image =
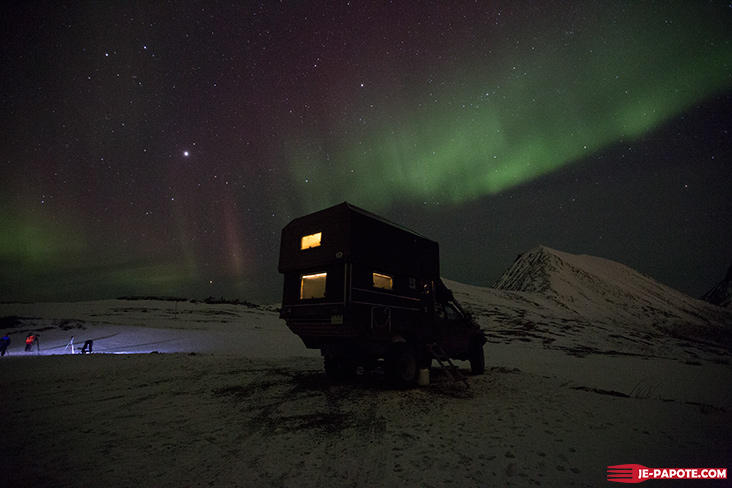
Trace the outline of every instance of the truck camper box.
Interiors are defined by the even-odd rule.
[[[307,348],[320,349],[324,357],[327,375],[339,378],[353,374],[358,366],[367,367],[385,359],[397,383],[409,384],[416,379],[416,369],[431,362],[433,345],[450,357],[483,363],[483,334],[461,307],[440,279],[439,248],[437,243],[419,234],[348,203],[344,203],[293,220],[282,231],[278,272],[285,274],[281,316],[292,331],[300,337]],[[396,372],[395,361],[404,362],[404,354],[414,357],[415,365],[407,357],[407,372]],[[477,364],[474,370],[482,371],[483,366]]]
[[[344,203],[294,220],[283,229],[282,236],[279,268],[280,274],[305,268],[324,266],[349,262],[372,267],[385,268],[393,272],[423,276],[433,279],[439,279],[439,249],[438,244],[410,230],[388,221],[355,206]]]

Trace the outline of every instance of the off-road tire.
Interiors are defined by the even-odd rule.
[[[404,389],[409,388],[415,385],[418,377],[418,360],[417,355],[412,347],[404,344],[399,344],[394,347],[387,360],[387,372],[389,381],[395,388]]]

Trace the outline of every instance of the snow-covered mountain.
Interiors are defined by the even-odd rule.
[[[564,349],[618,351],[630,353],[647,353],[653,348],[653,354],[664,355],[662,344],[668,339],[712,343],[728,348],[732,342],[732,310],[727,310],[688,296],[622,264],[606,259],[584,255],[575,255],[539,246],[520,255],[491,288],[477,288],[452,282],[448,284],[483,324],[497,336],[522,337],[526,340],[541,340]]]
[[[727,308],[732,308],[732,266],[730,266],[724,279],[716,285],[709,291],[700,298],[712,304]]]
[[[729,316],[703,302],[664,285],[647,276],[619,263],[606,259],[585,255],[575,255],[539,246],[519,256],[514,263],[493,286],[497,289],[507,291],[539,292],[570,311],[589,319],[605,321],[648,323],[649,319],[655,323],[679,320],[691,323],[703,323],[720,324]]]

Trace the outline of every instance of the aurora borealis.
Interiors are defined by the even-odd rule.
[[[732,258],[731,160],[732,8],[725,2],[493,2],[217,2],[202,4],[102,4],[4,5],[2,120],[3,174],[0,196],[0,300],[76,299],[139,295],[215,296],[277,301],[281,279],[275,270],[280,231],[292,218],[347,200],[440,241],[444,277],[489,286],[518,254],[537,244],[615,259],[687,293],[698,296],[722,277]]]

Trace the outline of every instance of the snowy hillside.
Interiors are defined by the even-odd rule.
[[[520,255],[492,288],[480,288],[448,281],[459,300],[465,303],[494,337],[541,341],[545,346],[574,351],[618,351],[628,353],[652,354],[664,357],[678,355],[678,343],[686,344],[684,350],[692,357],[712,351],[726,351],[732,343],[732,312],[683,294],[621,264],[605,259],[584,255],[578,256],[540,246]]]
[[[730,266],[724,279],[716,285],[708,292],[701,297],[701,299],[713,304],[730,309],[732,309],[732,266]]]
[[[708,323],[714,325],[723,323],[730,315],[662,284],[622,264],[602,258],[584,255],[575,255],[539,246],[519,256],[512,266],[504,273],[494,285],[495,289],[507,291],[538,292],[551,299],[568,311],[591,320],[657,324],[681,321],[696,324]]]
[[[163,353],[201,353],[240,354],[249,357],[282,357],[292,355],[320,355],[305,350],[299,338],[291,333],[280,319],[274,307],[178,300],[132,299],[120,299],[86,302],[35,304],[0,304],[0,332],[8,332],[12,340],[10,351],[22,351],[24,338],[30,333],[39,334],[42,354],[70,354],[72,343],[77,353],[87,339],[93,340],[94,352],[121,354],[158,352]]]

